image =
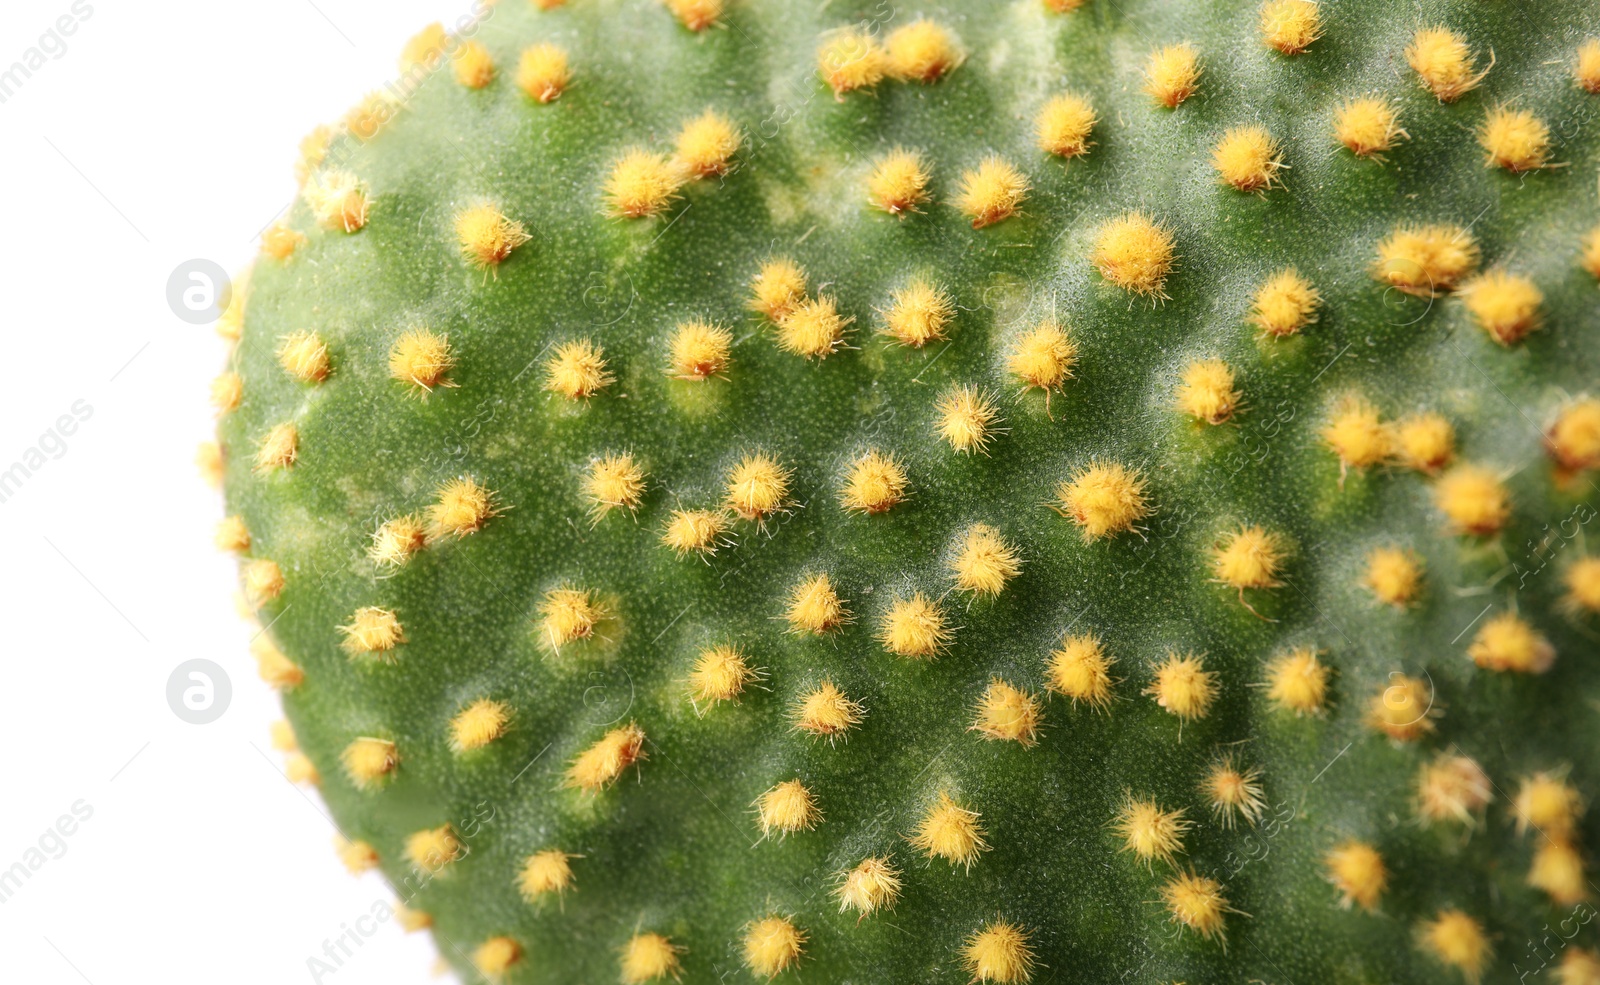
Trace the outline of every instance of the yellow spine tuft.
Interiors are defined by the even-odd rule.
[[[1471,825],[1493,797],[1493,784],[1477,761],[1464,755],[1445,752],[1419,770],[1416,782],[1418,815],[1426,822],[1453,821]]]
[[[1361,97],[1343,102],[1335,112],[1334,131],[1336,139],[1358,157],[1382,160],[1382,153],[1391,149],[1400,137],[1409,138],[1409,134],[1399,126],[1397,111],[1391,103],[1375,97]]]
[[[1561,604],[1570,613],[1591,615],[1600,614],[1600,557],[1585,556],[1574,559],[1564,570],[1562,580],[1566,591]]]
[[[1094,143],[1089,139],[1099,119],[1091,103],[1080,95],[1068,92],[1056,95],[1046,102],[1035,119],[1035,133],[1039,148],[1047,153],[1067,159],[1087,154]]]
[[[1329,668],[1320,661],[1317,651],[1309,647],[1298,647],[1279,654],[1268,663],[1265,669],[1268,700],[1279,709],[1300,716],[1323,714],[1327,700]]]
[[[686,29],[699,32],[716,25],[724,12],[725,0],[663,0],[667,8]]]
[[[380,860],[375,848],[369,843],[362,840],[347,840],[340,836],[335,836],[335,851],[341,862],[351,875],[360,875],[377,867]]]
[[[492,205],[482,204],[465,209],[455,215],[453,224],[461,255],[470,263],[481,268],[493,267],[506,260],[516,248],[529,241],[531,237],[520,223],[508,218]]]
[[[425,329],[417,329],[403,334],[390,349],[388,360],[389,372],[392,378],[418,387],[429,392],[436,386],[452,386],[445,378],[455,363],[447,335],[434,333]]]
[[[732,160],[742,143],[740,131],[730,119],[714,110],[709,110],[686,123],[676,137],[673,163],[685,174],[692,178],[704,179],[728,174],[732,167]]]
[[[1397,458],[1402,465],[1427,474],[1434,474],[1450,463],[1454,456],[1455,435],[1453,427],[1447,419],[1435,412],[1423,412],[1401,419],[1396,426]]]
[[[1115,683],[1109,672],[1115,661],[1106,651],[1102,641],[1093,632],[1065,637],[1059,646],[1051,653],[1046,666],[1046,689],[1072,699],[1075,705],[1080,701],[1099,711],[1109,709],[1112,698],[1112,688]]]
[[[301,752],[295,751],[285,757],[284,775],[292,784],[320,787],[322,783],[322,777],[314,763],[305,755]]]
[[[1388,870],[1380,854],[1372,845],[1356,840],[1347,840],[1329,851],[1323,858],[1328,880],[1340,893],[1340,907],[1347,909],[1356,904],[1368,912],[1375,912],[1379,900],[1388,883]]]
[[[940,654],[948,645],[953,635],[942,610],[936,602],[930,601],[922,592],[916,592],[909,598],[896,598],[881,619],[876,638],[887,651],[898,656],[916,659],[931,659]]]
[[[1499,105],[1489,110],[1477,133],[1478,142],[1486,151],[1486,165],[1517,173],[1540,169],[1548,165],[1550,134],[1548,125],[1530,112]]]
[[[1400,608],[1408,607],[1416,601],[1420,590],[1423,572],[1421,558],[1411,550],[1395,547],[1376,547],[1367,554],[1362,583],[1379,602]]]
[[[613,164],[603,188],[607,211],[610,215],[627,218],[647,218],[659,215],[679,195],[683,174],[664,156],[639,148],[631,148]]]
[[[1198,81],[1203,71],[1200,62],[1198,48],[1187,42],[1165,47],[1152,53],[1147,60],[1144,71],[1145,76],[1144,91],[1153,97],[1158,104],[1169,109],[1176,108],[1198,90]]]
[[[327,346],[323,339],[312,331],[298,331],[281,337],[276,356],[283,369],[298,380],[309,383],[320,383],[330,374],[331,366]]]
[[[1461,972],[1468,982],[1477,985],[1491,957],[1492,949],[1487,934],[1479,922],[1458,909],[1451,908],[1440,911],[1434,918],[1423,923],[1419,929],[1419,936],[1424,949],[1440,962]]]
[[[903,345],[919,349],[931,342],[944,341],[948,338],[948,327],[955,314],[955,301],[947,292],[918,276],[893,293],[890,307],[883,312],[884,326],[880,333]]]
[[[405,563],[426,544],[426,531],[420,519],[413,515],[404,515],[384,522],[375,530],[367,552],[368,558],[381,567],[397,567]]]
[[[566,51],[557,46],[546,42],[524,49],[520,55],[516,78],[516,85],[530,97],[541,103],[549,103],[560,97],[570,83],[570,73]]]
[[[1317,312],[1321,302],[1321,295],[1311,283],[1293,267],[1273,273],[1257,290],[1253,298],[1250,321],[1268,335],[1278,339],[1297,334],[1308,325],[1317,321]]]
[[[270,559],[253,559],[243,566],[243,582],[246,595],[251,602],[257,605],[277,598],[285,588],[286,582],[280,566]]]
[[[970,936],[963,947],[962,956],[975,984],[993,981],[1002,985],[1023,985],[1031,980],[1032,972],[1036,959],[1027,933],[1019,926],[1003,920],[986,923],[983,928]]]
[[[939,417],[936,428],[938,435],[957,451],[962,453],[983,452],[997,430],[1000,414],[991,396],[974,385],[964,384],[947,389],[937,400],[935,409]]]
[[[881,909],[892,909],[899,896],[902,886],[899,870],[895,869],[888,857],[873,856],[864,859],[854,867],[843,874],[844,880],[834,891],[835,898],[839,900],[840,912],[854,910],[863,918]]]
[[[646,473],[627,452],[607,455],[592,462],[583,482],[583,492],[591,501],[590,513],[596,523],[613,510],[623,508],[634,512],[640,504],[646,487]]]
[[[448,42],[447,36],[442,24],[436,22],[426,26],[406,42],[398,59],[399,69],[402,75],[414,69],[430,70],[439,65]]]
[[[1455,290],[1461,281],[1476,270],[1479,262],[1479,250],[1469,231],[1455,225],[1429,225],[1425,226],[1401,226],[1378,244],[1374,277],[1404,292],[1424,297],[1434,297]]]
[[[1479,536],[1488,536],[1498,533],[1510,516],[1509,494],[1499,477],[1490,468],[1464,463],[1452,469],[1439,480],[1434,489],[1435,502],[1455,532]]]
[[[561,896],[574,885],[575,877],[569,861],[579,856],[552,849],[546,849],[537,852],[526,858],[518,874],[517,885],[520,894],[526,902],[533,903],[551,894]]]
[[[256,636],[250,643],[250,650],[257,663],[258,673],[261,679],[279,691],[293,690],[303,682],[305,675],[303,669],[292,661],[263,633]]]
[[[218,523],[214,533],[214,544],[220,550],[233,553],[245,553],[251,548],[252,539],[249,531],[241,516],[235,515],[226,518]]]
[[[479,698],[464,708],[450,721],[450,747],[457,753],[467,752],[482,748],[503,736],[508,730],[511,716],[509,707],[501,702],[486,698]]]
[[[927,186],[932,174],[919,151],[895,148],[878,160],[867,180],[867,198],[874,207],[903,218],[909,213],[922,211],[917,207],[929,201]],[[803,293],[803,279],[799,290]]]
[[[1574,66],[1574,77],[1580,88],[1589,93],[1600,93],[1600,38],[1588,38],[1578,48]]]
[[[1418,29],[1405,51],[1408,63],[1417,74],[1422,85],[1429,90],[1442,102],[1452,102],[1478,86],[1489,70],[1476,71],[1473,55],[1464,37],[1444,27]]]
[[[725,486],[725,504],[743,519],[761,522],[774,513],[787,510],[789,483],[793,473],[763,452],[746,456],[729,471]]]
[[[1527,878],[1528,885],[1543,892],[1558,906],[1569,907],[1587,901],[1591,897],[1583,854],[1573,842],[1561,840],[1545,840],[1536,848]]]
[[[371,789],[394,772],[400,762],[396,745],[393,741],[371,737],[358,737],[346,746],[341,755],[341,761],[345,771],[353,784],[360,789]]]
[[[754,974],[771,979],[796,964],[803,952],[807,936],[788,919],[776,915],[752,923],[747,929],[743,943],[744,963]]]
[[[1039,698],[994,676],[979,700],[976,717],[969,730],[976,731],[986,739],[998,741],[1013,741],[1028,749],[1036,744],[1041,722],[1042,712]]]
[[[835,299],[829,296],[821,296],[815,299],[800,299],[778,324],[777,341],[780,349],[811,359],[824,359],[843,345],[844,330],[855,318],[838,315]]]
[[[1351,396],[1344,399],[1321,432],[1321,437],[1341,461],[1341,480],[1347,470],[1353,468],[1359,470],[1381,463],[1391,456],[1394,445],[1393,428],[1383,422],[1377,409],[1360,397]]]
[[[957,588],[980,596],[993,597],[998,595],[1010,580],[1021,573],[1021,557],[1015,547],[1008,543],[996,528],[980,523],[969,528],[965,534],[960,548],[947,564]]]
[[[775,323],[782,323],[798,305],[806,299],[806,274],[796,263],[786,258],[775,258],[764,263],[751,282],[752,296],[747,306]]]
[[[1205,423],[1215,425],[1227,422],[1238,408],[1243,394],[1236,389],[1233,370],[1221,359],[1192,360],[1184,369],[1175,396],[1175,403],[1179,410]]]
[[[1571,838],[1584,811],[1583,801],[1577,790],[1565,780],[1565,770],[1558,773],[1540,772],[1522,778],[1514,801],[1517,833],[1524,834],[1531,829],[1541,836],[1553,839]]]
[[[274,223],[262,234],[261,252],[274,259],[280,261],[288,260],[298,248],[307,242],[306,237],[292,228],[282,223]]]
[[[454,79],[461,86],[472,89],[483,89],[492,82],[496,73],[496,67],[491,54],[485,46],[476,40],[470,40],[460,45],[452,55],[451,64]]]
[[[369,218],[370,204],[365,185],[354,175],[344,171],[335,170],[310,174],[305,182],[301,193],[319,225],[328,230],[352,233],[362,229]]]
[[[499,981],[515,965],[520,962],[523,956],[523,950],[520,944],[510,937],[498,936],[487,939],[474,950],[472,957],[473,965],[487,978],[493,981]]]
[[[885,40],[885,74],[897,80],[927,84],[935,82],[961,64],[963,57],[956,39],[948,29],[934,21],[918,18],[892,31]]]
[[[1600,953],[1590,949],[1568,945],[1561,959],[1560,965],[1555,969],[1554,979],[1557,985],[1600,985]]]
[[[763,839],[776,831],[781,839],[788,834],[803,830],[810,830],[822,821],[822,814],[810,792],[799,779],[792,779],[778,784],[764,792],[754,803]]]
[[[1066,380],[1072,378],[1072,369],[1077,362],[1078,350],[1062,326],[1052,319],[1046,319],[1022,336],[1007,355],[1006,369],[1026,388],[1035,388],[1045,391],[1047,398],[1051,391],[1060,390]]]
[[[1223,891],[1224,886],[1216,880],[1198,875],[1191,871],[1180,874],[1162,886],[1160,893],[1174,923],[1197,932],[1207,939],[1221,939],[1225,937],[1224,928],[1225,914],[1233,911]]]
[[[827,633],[850,621],[850,614],[825,573],[819,573],[808,577],[791,591],[785,616],[792,632],[818,634]]]
[[[1172,650],[1156,669],[1154,681],[1140,693],[1154,697],[1157,705],[1185,721],[1202,718],[1207,714],[1219,691],[1215,672],[1203,670],[1203,655],[1181,654]]]
[[[1523,275],[1509,273],[1501,269],[1490,269],[1460,286],[1459,294],[1477,325],[1502,346],[1514,345],[1540,326],[1543,294],[1531,279]]]
[[[285,752],[299,751],[298,741],[291,724],[286,720],[276,720],[270,724],[270,741],[272,746],[276,751]]]
[[[1170,231],[1163,225],[1152,220],[1140,212],[1133,212],[1109,221],[1099,228],[1090,260],[1107,281],[1130,292],[1160,298],[1167,297],[1163,292],[1165,280],[1174,267],[1174,240]]]
[[[542,641],[558,654],[561,646],[589,638],[593,635],[596,626],[606,614],[586,589],[559,588],[547,592],[538,609],[541,618],[540,633]]]
[[[674,550],[680,558],[694,552],[703,556],[714,555],[718,549],[731,543],[728,534],[730,517],[724,511],[703,509],[685,510],[679,509],[673,511],[661,539],[664,545]]]
[[[735,700],[747,687],[758,679],[759,673],[752,668],[736,646],[720,645],[702,650],[688,678],[688,696],[698,710],[701,703],[710,706],[719,702]]]
[[[1260,11],[1260,32],[1264,44],[1285,55],[1295,55],[1301,53],[1322,36],[1322,29],[1319,5],[1309,0],[1266,0]]]
[[[842,101],[847,93],[858,89],[875,87],[888,71],[888,56],[871,35],[861,29],[852,27],[832,32],[824,41],[817,53],[819,73],[833,91],[837,100]]]
[[[584,339],[561,344],[556,349],[554,356],[545,363],[546,377],[544,389],[574,400],[588,398],[613,383],[616,378],[608,371],[603,349]]]
[[[567,785],[591,795],[597,794],[617,779],[629,767],[646,758],[644,749],[645,733],[636,723],[630,723],[608,731],[603,737],[581,753],[570,765],[565,773]]]
[[[1214,763],[1203,778],[1199,788],[1225,829],[1232,829],[1237,818],[1242,818],[1253,827],[1258,822],[1266,806],[1260,781],[1262,771],[1255,767],[1241,769],[1235,762],[1232,756],[1228,755]]]
[[[1237,589],[1268,589],[1282,586],[1277,576],[1289,552],[1282,537],[1259,526],[1242,526],[1238,530],[1226,534],[1212,552],[1213,572],[1216,581]]]
[[[980,854],[990,848],[984,838],[984,831],[979,823],[981,814],[962,807],[945,792],[941,791],[936,803],[930,806],[922,818],[914,835],[907,837],[910,843],[930,858],[940,858],[969,870]]]
[[[407,641],[401,624],[395,611],[374,606],[368,606],[356,609],[349,624],[337,627],[343,637],[341,647],[351,656],[375,655],[387,659],[398,645]]]
[[[1556,655],[1553,647],[1546,638],[1515,613],[1505,612],[1486,620],[1480,627],[1467,651],[1467,655],[1480,667],[1494,671],[1538,674],[1547,671],[1554,661]]]
[[[983,228],[1009,218],[1017,213],[1030,188],[1027,178],[1012,165],[996,156],[990,156],[980,163],[978,168],[964,172],[959,190],[952,204],[971,219],[973,229]]]
[[[1386,685],[1380,687],[1369,701],[1367,723],[1396,742],[1410,742],[1435,731],[1434,720],[1438,715],[1431,683],[1427,680],[1392,671]]]
[[[1138,471],[1114,462],[1106,463],[1092,461],[1057,486],[1056,495],[1059,503],[1052,508],[1078,525],[1086,542],[1137,529],[1137,523],[1152,513],[1146,496],[1146,481]]]
[[[1600,399],[1585,396],[1571,402],[1561,409],[1546,435],[1548,449],[1560,467],[1573,472],[1600,467]]]
[[[423,873],[436,874],[465,854],[465,849],[448,823],[435,828],[420,830],[406,837],[404,844],[404,855],[414,868]]]
[[[908,476],[904,467],[892,453],[886,454],[873,449],[866,452],[853,462],[844,484],[839,491],[840,503],[844,510],[872,515],[884,513],[905,500],[909,484]]]
[[[1112,823],[1113,830],[1123,841],[1121,849],[1131,853],[1148,867],[1157,859],[1171,864],[1175,854],[1183,852],[1183,836],[1193,825],[1184,818],[1185,810],[1164,811],[1152,800],[1137,800],[1130,795],[1125,799]]]
[[[1280,145],[1265,128],[1253,125],[1230,128],[1212,149],[1212,163],[1221,180],[1237,190],[1244,192],[1264,192],[1279,183],[1277,175],[1283,167]]]
[[[866,711],[860,703],[852,701],[829,680],[824,680],[819,686],[802,696],[789,712],[795,730],[832,740],[844,734],[861,722]]]
[[[480,530],[486,522],[500,512],[494,501],[495,494],[468,476],[450,480],[438,490],[435,501],[427,510],[429,540],[438,540],[450,536],[462,538]]]
[[[681,976],[681,962],[679,956],[684,949],[671,943],[669,938],[658,933],[648,932],[634,935],[623,948],[620,963],[620,980],[623,985],[641,985],[670,977],[676,980]],[[688,0],[676,0],[679,6],[685,6]]]

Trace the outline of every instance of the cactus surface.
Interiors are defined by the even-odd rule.
[[[1541,968],[1565,985],[1598,983],[1588,851],[1600,834],[1582,808],[1600,780],[1600,563],[1590,555],[1600,459],[1600,234],[1595,169],[1600,143],[1600,21],[1590,3],[1154,0],[779,3],[775,0],[504,0],[406,47],[400,80],[302,148],[301,192],[221,326],[235,344],[214,390],[227,512],[218,543],[239,553],[262,676],[283,690],[292,773],[319,782],[353,869],[378,867],[463,977],[510,982],[1377,982],[1507,981]]]

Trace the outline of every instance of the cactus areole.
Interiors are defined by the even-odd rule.
[[[238,553],[262,676],[282,691],[288,772],[320,786],[351,869],[382,869],[403,910],[465,979],[515,983],[788,982],[1477,983],[1544,972],[1561,985],[1600,983],[1590,855],[1600,833],[1584,810],[1600,779],[1600,488],[1599,19],[1589,2],[1054,0],[793,3],[774,0],[504,0],[407,45],[398,79],[302,146],[299,193],[220,325],[233,346],[214,391],[221,426],[203,461],[227,495],[219,545]]]

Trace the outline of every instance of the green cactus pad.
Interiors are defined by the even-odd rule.
[[[401,81],[306,146],[303,197],[274,231],[225,329],[239,337],[217,395],[229,522],[218,539],[242,553],[264,675],[282,688],[302,774],[315,775],[356,865],[374,860],[462,975],[510,982],[715,981],[1343,983],[1497,981],[1560,962],[1565,985],[1597,982],[1582,802],[1600,783],[1600,564],[1583,561],[1599,494],[1600,262],[1595,166],[1600,143],[1600,24],[1589,4],[1149,1],[787,4],[578,0],[552,10],[504,0],[453,36],[427,31],[408,50]],[[752,280],[779,259],[805,278],[797,292]]]

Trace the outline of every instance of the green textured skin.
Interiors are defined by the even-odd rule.
[[[377,847],[392,882],[410,879],[401,845],[411,831],[452,822],[471,851],[408,901],[435,918],[441,953],[472,981],[472,947],[505,933],[527,949],[510,982],[614,982],[618,948],[639,928],[682,943],[685,981],[750,980],[739,947],[748,920],[785,913],[810,935],[797,982],[958,983],[965,938],[997,915],[1029,929],[1047,981],[1349,983],[1461,981],[1414,944],[1416,923],[1451,905],[1482,919],[1497,944],[1490,982],[1538,965],[1525,945],[1571,914],[1523,883],[1533,843],[1511,828],[1517,777],[1570,762],[1580,791],[1600,781],[1595,632],[1558,614],[1559,564],[1579,551],[1594,486],[1557,487],[1538,435],[1562,401],[1600,380],[1600,291],[1576,263],[1578,237],[1596,221],[1597,100],[1572,85],[1571,56],[1600,19],[1584,2],[1326,3],[1326,37],[1292,59],[1260,45],[1253,1],[1101,0],[1061,17],[1033,2],[910,4],[737,2],[719,29],[692,35],[651,0],[580,0],[549,14],[506,0],[480,29],[501,73],[483,92],[436,74],[374,140],[334,148],[373,193],[371,222],[355,235],[322,231],[299,202],[289,220],[311,240],[288,261],[257,264],[235,367],[246,381],[243,406],[223,420],[227,498],[288,584],[258,615],[308,677],[284,704],[342,830]],[[1381,469],[1347,478],[1317,434],[1339,396],[1362,392],[1390,417],[1434,408],[1456,423],[1460,458],[1510,472],[1514,520],[1490,543],[1449,535],[1422,475]],[[1546,328],[1507,351],[1473,326],[1459,302],[1387,293],[1369,274],[1376,242],[1403,220],[1470,224],[1486,259],[1532,276],[1546,294]],[[945,601],[960,628],[948,653],[932,664],[892,658],[873,638],[878,614],[896,591],[946,592],[949,543],[973,521],[993,523],[1023,550],[1026,569],[995,602]],[[1109,716],[1051,699],[1038,747],[986,741],[966,729],[990,675],[1037,690],[1049,650],[1067,626],[1101,632],[1123,678]],[[599,187],[626,146],[667,149],[678,125],[713,106],[747,131],[735,174],[695,186],[659,221],[606,218]],[[970,57],[936,86],[893,83],[836,102],[814,71],[818,36],[864,17],[886,31],[922,12],[956,32]],[[1227,945],[1175,929],[1157,896],[1164,877],[1119,850],[1109,822],[1126,790],[1190,810],[1183,863],[1226,882]],[[716,505],[727,467],[759,447],[793,467],[796,510],[702,564],[658,543],[671,508]],[[781,352],[745,303],[750,275],[773,253],[792,255],[856,320],[850,348],[818,364]],[[1089,544],[1043,503],[1074,467],[1096,456],[1142,466],[1153,485],[1148,533]],[[425,508],[441,482],[472,474],[510,507],[474,536],[426,549],[389,577],[363,554],[379,521]],[[1087,259],[1095,224],[1137,206],[1174,228],[1180,262],[1159,305],[1102,282]],[[1479,759],[1498,786],[1485,822],[1472,832],[1413,820],[1416,769],[1452,745]],[[1209,578],[1208,547],[1242,521],[1287,533],[1297,547],[1283,588],[1250,594],[1265,623]],[[1444,106],[1419,86],[1400,54],[1416,26],[1448,23],[1497,60],[1482,88]],[[1534,678],[1474,667],[1463,631],[1488,604],[1517,608],[1555,643],[1555,668]],[[1520,177],[1487,168],[1472,133],[1488,106],[1508,99],[1551,122],[1559,168]],[[961,305],[950,344],[906,351],[873,335],[891,290],[919,271],[950,289]],[[1052,311],[1071,329],[1082,359],[1063,394],[1021,396],[1002,368],[1009,339]],[[902,839],[940,788],[980,810],[993,848],[968,872],[922,857]],[[1264,660],[1294,644],[1320,646],[1336,672],[1328,717],[1298,719],[1273,710],[1259,687]],[[1246,196],[1217,182],[1208,151],[1226,126],[1259,121],[1285,144],[1286,188]],[[1025,170],[1034,186],[1022,216],[976,231],[949,205],[960,172],[995,151]],[[936,394],[957,381],[1002,391],[1008,428],[984,456],[956,455],[932,433]],[[1254,284],[1292,263],[1325,295],[1321,321],[1289,340],[1260,340],[1244,320]],[[1399,747],[1363,723],[1367,701],[1395,670],[1430,676],[1443,712],[1436,735]],[[867,208],[862,183],[874,156],[899,143],[927,151],[936,203],[902,222]],[[1218,826],[1195,786],[1224,746],[1264,769],[1270,828]],[[1223,689],[1209,716],[1184,725],[1139,693],[1171,647],[1204,652]],[[1396,100],[1409,135],[1382,164],[1355,159],[1330,139],[1333,107],[1368,90]],[[845,514],[836,498],[843,469],[867,445],[895,452],[909,465],[913,498],[881,517]],[[682,684],[700,647],[736,641],[768,675],[764,686],[697,719]],[[598,590],[615,608],[604,639],[546,653],[533,625],[543,592],[567,583]],[[1170,406],[1178,369],[1208,355],[1235,366],[1248,406],[1229,426],[1200,427]],[[634,719],[646,730],[648,759],[597,798],[561,787],[564,767],[611,726]],[[1377,844],[1394,873],[1380,913],[1340,910],[1320,859],[1351,835]],[[420,399],[386,374],[392,340],[419,324],[450,335],[459,386]],[[1036,150],[1031,121],[1045,98],[1065,87],[1089,96],[1101,115],[1090,155],[1064,164]],[[667,334],[690,315],[735,327],[728,379],[685,383],[664,373]],[[488,276],[459,258],[451,216],[484,197],[534,236]],[[643,507],[590,524],[579,483],[593,456],[630,450],[651,474]],[[1414,610],[1380,608],[1357,583],[1368,548],[1396,541],[1427,559],[1427,592]],[[829,570],[857,619],[828,639],[793,637],[780,618],[790,586],[807,570]],[[604,345],[618,383],[577,404],[539,389],[550,345],[584,336]],[[835,745],[790,731],[789,704],[826,676],[869,709],[863,725]],[[896,909],[857,921],[830,897],[839,871],[892,851],[906,882]],[[1139,91],[1146,52],[1186,39],[1206,62],[1199,95],[1169,113]],[[762,842],[749,805],[764,789],[798,774],[827,816],[816,830]],[[409,639],[392,665],[351,662],[335,629],[365,604],[397,609]],[[569,50],[575,84],[552,105],[533,104],[512,83],[518,50],[541,39]],[[468,701],[489,695],[514,707],[514,730],[482,751],[452,754],[447,722]],[[547,846],[575,853],[576,891],[531,907],[514,887],[522,858]],[[342,775],[338,751],[360,734],[393,738],[403,760],[391,782],[362,793]],[[293,381],[272,358],[276,337],[309,327],[329,340],[334,373],[317,387]],[[300,462],[276,475],[251,472],[253,443],[285,419],[300,426]]]

